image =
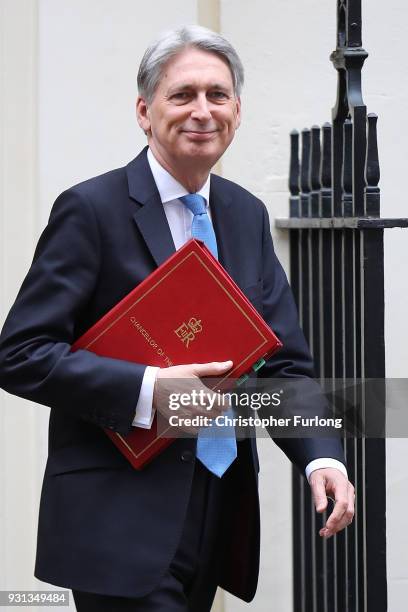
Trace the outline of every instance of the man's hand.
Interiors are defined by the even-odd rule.
[[[328,518],[325,526],[319,531],[319,535],[326,538],[340,531],[352,522],[354,514],[354,503],[355,497],[353,485],[347,479],[341,471],[335,468],[322,468],[313,471],[310,476],[309,481],[317,513],[321,513],[326,510],[328,502],[328,497],[334,498],[335,504],[334,509]]]
[[[167,420],[176,414],[180,417],[186,417],[205,416],[209,418],[214,418],[228,410],[229,404],[220,394],[216,393],[206,386],[200,379],[204,377],[213,376],[221,378],[230,370],[233,364],[232,361],[215,362],[200,364],[188,364],[158,369],[153,395],[153,407],[161,413]],[[185,406],[181,405],[176,411],[171,409],[169,401],[171,394],[188,394],[191,398],[194,391],[197,397],[206,399],[198,405],[189,404]],[[198,434],[199,428],[190,426],[179,427],[190,434]]]

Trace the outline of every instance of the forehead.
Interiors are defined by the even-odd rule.
[[[169,60],[163,68],[159,85],[166,87],[177,86],[178,83],[183,84],[189,83],[193,84],[200,84],[204,81],[210,85],[212,81],[215,83],[220,83],[228,87],[233,87],[233,82],[231,70],[227,62],[217,54],[192,47],[188,47]]]

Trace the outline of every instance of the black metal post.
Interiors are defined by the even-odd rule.
[[[290,192],[290,219],[276,219],[276,227],[290,230],[291,281],[302,327],[314,357],[318,376],[345,385],[352,380],[351,407],[360,407],[367,428],[383,430],[386,397],[383,385],[377,385],[376,411],[367,405],[364,381],[385,377],[383,232],[385,228],[408,227],[408,219],[385,219],[380,217],[379,167],[376,130],[377,118],[373,113],[367,116],[361,90],[361,70],[368,54],[361,46],[361,0],[337,0],[337,46],[330,59],[338,73],[337,100],[332,112],[332,123],[303,130],[299,165],[299,136],[297,131],[291,133]],[[308,484],[294,469],[292,489],[293,495],[294,611],[299,612],[385,612],[387,608],[385,507],[385,438],[367,438],[355,429],[356,435],[343,440],[349,475],[356,488],[356,516],[352,525],[328,541],[322,541],[317,534],[324,518],[315,515]],[[350,409],[349,397],[335,407],[344,417]]]

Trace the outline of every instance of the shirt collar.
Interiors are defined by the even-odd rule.
[[[162,167],[153,154],[150,148],[148,148],[147,157],[149,165],[163,204],[170,201],[177,199],[189,193],[167,170]],[[203,186],[197,193],[204,197],[206,202],[207,208],[209,204],[210,178],[210,174]]]

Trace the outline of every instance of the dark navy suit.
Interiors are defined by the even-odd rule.
[[[191,439],[178,440],[141,472],[133,470],[101,429],[107,427],[124,434],[131,429],[145,365],[99,357],[87,351],[70,352],[70,344],[171,254],[174,246],[161,201],[147,161],[145,150],[127,166],[89,180],[65,191],[55,202],[48,224],[40,239],[30,269],[6,321],[0,340],[1,386],[9,392],[50,407],[49,452],[41,497],[35,574],[40,580],[75,589],[110,595],[141,597],[155,588],[173,557],[183,528],[194,473],[195,441]],[[266,209],[258,199],[234,183],[213,175],[211,179],[210,202],[220,261],[282,340],[284,347],[264,368],[263,376],[294,377],[313,376],[312,361],[297,322],[297,314],[284,273],[274,254]],[[259,512],[257,486],[258,463],[255,439],[238,442],[238,458],[221,480],[222,514],[217,547],[217,581],[221,586],[248,601],[253,597],[257,584],[259,548]],[[302,471],[308,462],[321,456],[344,460],[340,444],[335,441],[307,441],[278,440],[280,446]]]

